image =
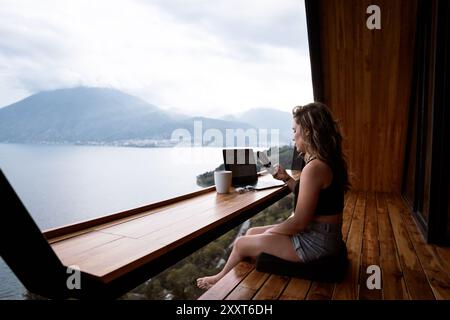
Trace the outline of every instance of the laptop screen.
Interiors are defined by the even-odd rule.
[[[232,171],[232,182],[233,186],[253,184],[257,182],[257,171],[255,157],[254,153],[252,149],[224,149],[223,152],[225,170]]]

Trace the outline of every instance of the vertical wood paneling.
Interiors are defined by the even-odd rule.
[[[357,190],[395,192],[400,192],[403,167],[412,72],[417,0],[321,0],[319,5],[320,25],[320,40],[322,71],[323,102],[329,106],[341,124],[346,140],[344,146],[348,157],[353,187]],[[382,30],[370,30],[366,27],[367,7],[373,3],[381,7]]]

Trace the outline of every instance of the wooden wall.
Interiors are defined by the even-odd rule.
[[[307,0],[308,23],[312,64],[320,60],[320,67],[313,68],[313,82],[316,98],[327,104],[341,124],[346,141],[344,145],[349,163],[352,183],[355,190],[365,190],[395,192],[400,192],[402,179],[412,71],[417,0]],[[366,12],[367,7],[374,4],[381,8],[381,30],[369,30],[366,26],[366,21],[369,16]],[[316,12],[315,17],[318,21],[311,21],[315,13],[310,11],[313,5]],[[319,43],[314,45],[314,39],[319,39]]]

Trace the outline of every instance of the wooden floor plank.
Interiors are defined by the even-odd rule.
[[[426,300],[435,299],[435,298],[428,281],[409,236],[405,225],[404,225],[399,206],[395,201],[392,194],[386,194],[386,199],[388,212],[393,230],[394,236],[397,246],[400,260],[405,279],[405,282],[409,292],[411,299]]]
[[[373,265],[380,266],[380,256],[378,228],[378,220],[377,215],[375,194],[371,191],[367,195],[365,220],[363,237],[362,250],[361,265],[359,281],[359,300],[382,300],[382,289],[369,289],[367,283],[368,278],[371,274],[367,273],[368,268]]]
[[[344,241],[346,241],[348,237],[349,232],[351,223],[353,216],[357,198],[357,193],[353,192],[349,192],[346,196],[346,202],[343,213],[343,221],[342,232]]]
[[[333,295],[334,287],[335,289],[335,284],[333,283],[313,282],[307,294],[306,300],[331,300]]]
[[[244,280],[240,282],[238,286],[227,296],[226,300],[251,300],[256,293],[266,281],[269,277],[269,274],[260,272],[255,269],[247,275]]]
[[[312,281],[303,279],[295,278],[291,278],[288,284],[284,290],[279,298],[281,300],[302,300],[306,299],[306,297],[311,286]]]
[[[346,277],[342,283],[336,284],[332,299],[341,300],[353,300],[358,299],[358,288],[361,252],[364,223],[366,199],[366,192],[358,192],[357,198],[353,216],[350,227],[349,235],[346,243],[348,252],[349,264]]]
[[[351,191],[345,194],[345,203],[343,212],[342,233],[343,241],[346,242],[348,237],[350,228],[351,222],[353,218],[354,210],[356,203],[357,197],[357,193]],[[333,289],[332,297],[333,299],[335,289],[337,284],[334,284]]]
[[[246,287],[243,287],[239,286],[232,290],[232,292],[224,299],[227,300],[251,300],[255,294],[256,291]]]
[[[391,224],[390,219],[388,215],[386,203],[385,194],[381,193],[376,193],[378,228],[378,233],[380,248],[380,266],[382,270],[383,299],[388,300],[408,300],[409,296],[403,275]]]
[[[435,251],[437,256],[440,261],[440,263],[444,266],[444,270],[449,277],[450,277],[450,247],[445,247],[434,245],[432,245],[433,250]]]
[[[423,237],[419,232],[418,228],[413,219],[409,211],[399,197],[394,197],[395,204],[399,207],[399,211],[405,225],[408,233],[427,278],[436,299],[443,300],[450,300],[450,279],[446,271],[446,266],[442,262],[440,258],[433,249],[433,246],[426,244]]]
[[[269,279],[267,280],[261,288],[256,294],[253,298],[253,300],[276,300],[281,294],[285,288],[289,281],[289,277],[280,276],[274,275],[270,275]]]
[[[205,292],[202,296],[199,297],[199,300],[221,300],[225,299],[228,295],[254,268],[252,264],[245,262],[241,262],[235,267],[221,279],[211,288]]]

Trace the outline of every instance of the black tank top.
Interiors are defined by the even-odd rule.
[[[327,188],[321,189],[318,200],[317,205],[315,212],[315,215],[320,215],[324,216],[337,214],[342,213],[344,206],[344,188],[343,183],[340,183],[333,169],[333,179],[331,183]],[[299,193],[299,189],[300,181],[296,185],[294,192],[295,196],[294,210],[295,210],[297,203]],[[302,158],[301,165],[301,171],[306,164]]]

